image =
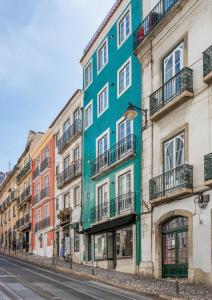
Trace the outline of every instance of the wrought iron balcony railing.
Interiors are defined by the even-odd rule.
[[[158,176],[154,178],[149,181],[149,194],[150,200],[156,199],[156,198],[165,196],[166,195],[175,191],[183,189],[192,189],[193,187],[193,166],[186,164],[179,166],[176,168]]]
[[[212,180],[212,153],[205,155],[204,158],[204,177],[205,181],[209,181]]]
[[[41,191],[41,200],[47,197],[49,197],[49,187],[50,186],[46,187]]]
[[[79,118],[78,120],[75,120],[74,122],[63,135],[58,141],[57,145],[58,147],[58,151],[60,154],[71,141],[74,137],[80,133],[81,133],[82,129],[82,122]]]
[[[100,204],[95,207],[93,207],[90,211],[90,215],[91,223],[94,223],[106,220],[110,217],[110,202],[105,202],[101,204]]]
[[[212,44],[210,47],[203,52],[203,74],[204,78],[206,76],[211,72],[212,72]]]
[[[134,192],[130,192],[125,194],[124,194],[117,197],[113,199],[109,202],[105,202],[91,209],[90,212],[91,223],[95,223],[103,221],[105,221],[110,218],[120,216],[124,214],[134,213],[135,201],[135,196]]]
[[[141,24],[137,29],[134,34],[134,51],[143,41],[153,30],[161,21],[179,0],[160,0],[147,16],[144,18]]]
[[[25,200],[31,196],[31,187],[29,186],[21,193],[20,197],[20,201],[19,204],[20,204],[25,201]]]
[[[58,175],[57,176],[57,186],[58,188],[62,188],[62,187],[73,179],[81,174],[81,160],[77,160],[70,165],[62,172]]]
[[[168,81],[161,87],[150,96],[150,115],[152,115],[169,103],[177,96],[186,91],[193,93],[193,70],[189,69],[191,68],[184,68]]]
[[[17,176],[17,182],[19,183],[22,179],[28,172],[31,168],[31,161],[29,161],[23,168],[22,170],[21,168],[21,170]]]
[[[71,215],[72,211],[71,208],[66,208],[62,210],[60,210],[60,211],[57,216],[57,217],[60,221],[60,223],[62,223],[66,222],[71,221]]]
[[[39,222],[38,221],[35,225],[34,231],[35,233],[50,226],[50,217],[48,217],[44,219]]]
[[[18,198],[18,192],[16,191],[12,191],[11,194],[11,201],[13,201]]]
[[[33,179],[37,178],[40,174],[40,166],[37,166],[37,167],[33,173]]]
[[[135,154],[136,144],[136,139],[135,135],[131,134],[130,134],[115,145],[91,162],[90,167],[91,165],[91,177],[95,176],[101,172],[107,167],[113,164],[126,157],[131,153]]]
[[[49,168],[50,164],[50,159],[51,158],[47,157],[41,162],[40,171],[41,172],[42,172],[46,169]]]

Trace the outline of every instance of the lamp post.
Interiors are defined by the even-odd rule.
[[[136,118],[138,114],[138,112],[142,112],[140,113],[144,114],[145,122],[145,128],[147,125],[147,114],[148,110],[147,109],[143,109],[135,105],[130,102],[129,104],[128,102],[128,107],[125,113],[124,114],[125,118],[126,118],[131,121],[132,120]]]

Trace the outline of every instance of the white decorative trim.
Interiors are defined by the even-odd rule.
[[[105,67],[108,63],[109,62],[109,58],[108,43],[108,37],[106,37],[103,41],[98,48],[96,52],[97,60],[97,74],[98,76]],[[98,56],[99,51],[103,46],[106,41],[106,47],[107,57],[107,61],[100,70],[99,68],[98,70],[99,62],[99,54]]]
[[[116,143],[120,142],[119,141],[118,133],[119,125],[119,124],[125,120],[127,119],[123,116],[118,120],[116,122]],[[132,119],[131,123],[132,121],[132,135],[134,132],[134,123]]]
[[[83,72],[84,76],[83,80],[84,78],[84,91],[88,89],[88,87],[92,84],[93,80],[93,62],[92,58],[91,58],[84,68]],[[85,86],[85,72],[86,68],[90,65],[88,64],[91,64],[91,70],[92,78],[89,84],[87,85],[89,86]]]
[[[96,207],[98,204],[98,188],[102,186],[103,185],[107,184],[108,186],[108,202],[110,202],[110,181],[109,177],[107,178],[106,178],[100,182],[97,183],[95,189],[95,191],[96,195],[95,193]]]
[[[115,194],[117,198],[118,196],[118,178],[122,175],[123,175],[128,172],[131,172],[131,189],[133,193],[134,189],[134,165],[131,165],[129,166],[124,169],[123,169],[115,174]]]
[[[97,96],[97,118],[99,118],[109,107],[109,84],[108,81],[98,93]],[[99,115],[99,97],[101,93],[105,90],[106,87],[107,89],[107,106]]]
[[[84,130],[87,130],[93,123],[93,100],[89,101],[89,102],[84,109],[84,120],[85,122],[86,111],[87,109],[91,104],[92,108],[91,121],[91,125],[90,123],[87,127],[86,126]]]
[[[98,143],[101,138],[106,135],[107,135],[108,143],[108,150],[110,147],[110,128],[109,128],[106,130],[100,135],[96,138],[96,159],[98,156]]]
[[[117,98],[118,98],[124,94],[131,86],[132,82],[132,62],[131,55],[118,70],[117,73]],[[129,63],[130,67],[129,75],[130,79],[129,85],[120,93],[119,92],[119,75],[120,71],[121,71],[125,68],[128,63]]]
[[[117,49],[120,49],[123,44],[125,43],[132,33],[132,18],[131,9],[131,5],[129,5],[129,7],[124,11],[120,17],[117,22]],[[128,35],[126,37],[122,42],[123,43],[119,43],[119,36],[120,32],[119,31],[119,27],[120,23],[129,12],[130,20],[130,31]]]

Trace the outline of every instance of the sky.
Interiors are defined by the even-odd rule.
[[[82,88],[82,71],[79,63],[83,50],[116,0],[0,0],[0,170],[5,171],[9,170],[9,161],[12,168],[25,148],[29,130],[45,131],[67,101],[77,88]]]

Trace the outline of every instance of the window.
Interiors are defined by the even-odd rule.
[[[49,158],[49,147],[46,147],[44,151],[44,158]]]
[[[47,219],[49,216],[49,205],[48,204],[44,206],[44,219]]]
[[[106,259],[107,259],[107,233],[102,233],[104,234],[95,235],[95,260]]]
[[[184,149],[185,151],[184,140],[184,133],[182,133],[164,143],[164,171],[165,173],[164,178],[165,190],[168,190],[175,187],[179,185],[184,175],[183,170],[183,169],[179,167],[184,164],[185,158]]]
[[[74,231],[74,252],[79,252],[79,236],[80,236],[78,232],[75,230]]]
[[[132,134],[133,132],[133,121],[127,120],[129,119],[124,119],[123,121],[119,122],[118,127],[118,141],[120,141],[124,139],[128,136]]]
[[[59,198],[56,198],[56,201],[55,206],[57,212],[59,209]]]
[[[63,125],[63,134],[69,129],[70,125],[70,119],[67,119],[65,123]]]
[[[74,207],[76,207],[80,205],[80,190],[79,186],[77,187],[75,187],[74,190]]]
[[[128,228],[122,229],[117,231],[116,234],[116,252],[117,258],[128,257],[132,257],[133,253],[133,240],[132,227],[130,227]]]
[[[108,44],[107,40],[105,40],[97,52],[97,62],[98,72],[100,72],[104,67],[107,64],[108,60]]]
[[[63,164],[64,171],[65,169],[66,171],[69,166],[69,163],[70,157],[68,156],[64,159]]]
[[[59,130],[55,135],[55,146],[57,147],[58,146],[59,136]]]
[[[40,221],[40,209],[36,211],[36,223],[39,223]]]
[[[74,111],[73,116],[73,118],[74,122],[80,119],[80,108],[79,107]]]
[[[108,106],[108,84],[105,85],[107,86],[104,86],[102,90],[98,93],[97,99],[98,103],[97,102],[98,110],[98,117],[100,116],[107,110]]]
[[[92,71],[92,62],[91,62],[85,67],[84,74],[84,83],[85,89],[89,87],[88,86],[92,83],[93,78]]]
[[[36,188],[36,194],[39,195],[40,193],[41,188],[40,187],[40,183],[37,183]]]
[[[103,155],[108,149],[109,147],[108,138],[108,134],[106,134],[98,140],[97,157],[98,155],[98,157]]]
[[[178,135],[164,143],[164,171],[167,172],[183,164],[184,164],[184,133],[182,133]]]
[[[89,128],[88,127],[92,125],[93,121],[93,103],[91,100],[88,105],[85,108],[85,129]]]
[[[48,188],[49,186],[49,176],[48,175],[44,177],[44,188]]]
[[[56,168],[56,175],[59,175],[59,165],[57,165]]]
[[[130,87],[131,83],[131,57],[120,69],[118,72],[118,96],[120,96]]]
[[[130,11],[128,11],[124,16],[118,23],[118,45],[120,46],[124,43],[131,33],[131,26]]]
[[[36,162],[36,166],[39,170],[40,168],[40,157],[37,157]]]
[[[16,208],[14,204],[13,209],[13,217],[16,217]]]
[[[169,55],[164,58],[163,63],[163,75],[164,85],[164,97],[165,101],[168,101],[173,95],[177,93],[180,87],[181,82],[180,81],[180,77],[176,76],[177,77],[173,78],[176,74],[180,72],[184,66],[184,43],[182,43],[176,47]]]
[[[70,208],[70,197],[69,192],[65,194],[64,197],[64,209],[69,208]]]
[[[73,159],[75,162],[79,160],[80,158],[80,150],[79,145],[78,147],[74,149],[73,154]]]

